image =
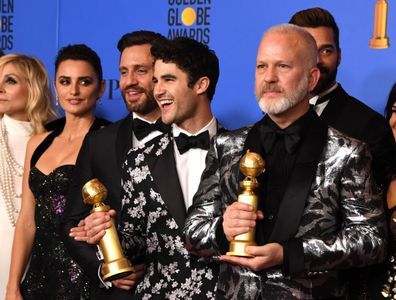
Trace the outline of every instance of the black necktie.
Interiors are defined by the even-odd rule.
[[[145,137],[152,132],[157,130],[158,131],[165,132],[167,127],[160,119],[158,120],[154,123],[149,123],[137,118],[136,117],[133,121],[133,130],[135,135],[138,140],[141,140]]]
[[[301,138],[299,133],[300,131],[300,126],[295,126],[289,127],[284,130],[277,128],[271,126],[264,123],[259,129],[261,133],[262,139],[262,144],[266,152],[266,153],[270,153],[274,145],[277,138],[283,137],[284,142],[286,151],[291,154],[294,152]]]
[[[195,148],[206,149],[206,150],[210,148],[210,138],[209,133],[208,131],[204,131],[196,136],[189,136],[183,133],[182,133],[177,137],[175,137],[175,141],[178,148],[180,154],[182,154],[186,152],[190,149]]]

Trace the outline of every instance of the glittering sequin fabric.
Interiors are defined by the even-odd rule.
[[[25,278],[21,285],[21,289],[24,299],[55,299],[59,300],[84,299],[89,299],[89,284],[87,279],[80,268],[71,258],[68,254],[64,245],[60,238],[58,227],[66,202],[65,194],[68,188],[70,182],[74,167],[73,165],[64,165],[56,169],[47,175],[43,173],[35,167],[32,167],[29,179],[29,184],[36,200],[35,220],[36,224],[36,234],[31,254],[31,261]]]

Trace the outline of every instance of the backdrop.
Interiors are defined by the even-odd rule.
[[[17,52],[36,56],[44,62],[53,78],[55,56],[58,49],[63,46],[75,43],[84,43],[93,48],[101,56],[106,82],[106,92],[101,105],[97,107],[98,114],[113,121],[120,119],[127,113],[118,88],[118,65],[119,55],[116,45],[120,37],[127,32],[143,29],[157,31],[168,37],[173,37],[181,35],[192,37],[207,44],[215,50],[220,60],[220,77],[216,93],[212,103],[214,113],[227,128],[234,129],[254,122],[262,116],[254,96],[254,69],[257,46],[264,31],[272,25],[288,22],[293,13],[302,9],[319,6],[329,10],[334,16],[340,28],[340,43],[342,50],[342,61],[339,69],[338,80],[349,93],[361,100],[382,114],[390,88],[396,80],[396,55],[394,47],[383,49],[370,49],[368,45],[373,32],[375,0],[235,0],[148,0],[144,1],[132,0],[42,0],[38,1],[18,0],[0,0],[1,30],[1,47],[6,53]],[[388,0],[388,34],[391,45],[396,39],[395,25],[396,15],[396,5],[394,0]]]

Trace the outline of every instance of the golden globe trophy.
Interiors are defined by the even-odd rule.
[[[111,227],[105,230],[106,232],[102,239],[99,241],[99,246],[104,258],[104,262],[102,266],[103,280],[106,281],[111,281],[128,275],[133,272],[133,268],[129,260],[124,257],[121,246],[114,223],[114,220],[111,220]],[[84,203],[93,205],[91,212],[106,212],[111,208],[103,203],[107,195],[107,188],[97,179],[92,179],[85,184],[82,189],[82,194]]]
[[[254,191],[259,185],[256,177],[260,174],[265,170],[265,162],[259,154],[247,150],[247,152],[242,158],[240,162],[240,169],[242,173],[246,176],[244,180],[240,182],[240,187],[244,190],[238,197],[238,202],[246,203],[252,206],[255,213],[257,211],[258,203],[258,198]],[[248,232],[238,235],[234,237],[230,244],[229,251],[226,255],[248,257],[254,257],[245,251],[246,246],[252,246],[256,245],[255,240],[255,228],[251,228]]]
[[[388,5],[386,0],[377,0],[375,7],[374,26],[374,32],[369,45],[370,48],[389,48],[389,40],[386,35],[387,27],[387,17]]]

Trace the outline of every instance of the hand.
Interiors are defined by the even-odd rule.
[[[86,242],[90,244],[98,244],[103,236],[105,235],[105,230],[111,227],[111,218],[116,215],[116,210],[110,210],[107,212],[95,212],[91,213],[88,217],[86,217],[84,221],[85,223],[84,229],[87,237]]]
[[[19,289],[12,291],[11,292],[8,288],[6,292],[5,300],[23,300],[23,298],[21,294]]]
[[[252,206],[244,203],[239,202],[235,202],[228,206],[223,216],[223,229],[226,236],[230,242],[234,236],[248,232],[252,228],[256,227],[256,219],[262,219],[264,214],[260,211],[254,212]]]
[[[257,272],[274,266],[283,264],[283,248],[280,244],[276,243],[271,243],[261,246],[250,246],[246,247],[246,251],[255,257],[249,258],[233,256],[224,255],[220,257],[221,262],[222,261],[247,267],[253,271]]]
[[[112,284],[116,287],[125,290],[129,290],[134,289],[137,283],[144,274],[145,270],[145,264],[140,264],[138,265],[134,265],[133,268],[133,273],[123,278],[112,281]]]
[[[85,241],[87,240],[87,236],[85,228],[85,220],[83,219],[78,223],[77,227],[74,227],[70,229],[70,231],[69,236],[73,237],[75,240],[80,241]]]

